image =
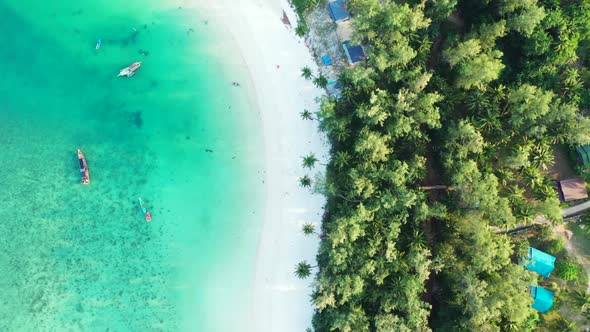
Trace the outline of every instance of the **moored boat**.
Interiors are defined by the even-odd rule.
[[[125,76],[130,77],[134,75],[135,71],[139,69],[141,66],[141,62],[134,62],[134,63],[127,67],[123,68],[120,72],[118,76]]]
[[[98,38],[98,40],[96,44],[96,50],[97,50],[101,47],[102,39],[100,38]]]
[[[144,202],[141,197],[138,198],[140,206],[144,215],[146,221],[149,222],[151,221],[151,216],[144,203]]]
[[[82,184],[89,184],[89,174],[88,165],[85,157],[82,151],[78,148],[77,151],[79,161],[80,171],[81,178]]]

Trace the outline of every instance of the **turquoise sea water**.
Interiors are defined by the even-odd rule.
[[[132,0],[66,1],[0,0],[0,217],[0,331],[229,331],[228,317],[245,318],[253,274],[257,240],[262,216],[262,140],[259,120],[248,96],[247,70],[230,56],[232,49],[215,30],[215,23],[195,12],[161,1]],[[81,186],[75,149],[79,147],[86,153],[90,169],[91,185]],[[134,61],[143,61],[143,66],[133,78],[116,78],[118,71]],[[153,222],[146,223],[136,201],[140,195],[152,212]],[[100,36],[103,46],[96,52],[94,45]],[[242,87],[233,87],[231,81],[242,81]]]

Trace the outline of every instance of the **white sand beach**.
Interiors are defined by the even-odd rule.
[[[303,67],[308,66],[317,72],[316,67],[303,39],[296,36],[293,27],[286,26],[281,20],[284,10],[293,26],[297,20],[295,15],[286,0],[219,0],[215,1],[191,0],[183,4],[197,7],[216,24],[220,21],[232,36],[239,50],[239,54],[248,68],[252,87],[255,93],[255,102],[263,122],[266,196],[265,203],[265,214],[257,253],[256,272],[251,305],[249,322],[235,322],[240,331],[296,331],[300,332],[311,326],[313,310],[310,300],[312,278],[300,280],[294,276],[294,266],[303,259],[314,266],[319,238],[315,236],[304,237],[301,228],[304,223],[313,223],[319,231],[325,199],[321,196],[299,187],[298,178],[306,174],[312,177],[323,170],[323,166],[318,164],[310,171],[302,168],[302,156],[313,152],[322,164],[326,162],[328,148],[317,128],[317,121],[302,120],[299,113],[306,109],[315,112],[319,106],[316,101],[323,91],[314,87],[311,81],[303,79],[300,74]]]

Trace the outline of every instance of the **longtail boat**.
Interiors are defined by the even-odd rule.
[[[141,66],[141,62],[135,62],[127,67],[126,67],[121,70],[118,76],[125,76],[130,77],[134,75],[135,71],[139,69]]]
[[[149,222],[151,221],[151,216],[144,203],[144,202],[140,196],[138,199],[139,200],[140,208],[141,208],[144,215],[146,221]]]
[[[77,149],[78,158],[79,160],[80,172],[82,184],[89,184],[89,174],[88,165],[85,157],[83,153],[80,149]]]
[[[95,49],[97,50],[101,47],[102,41],[101,37],[100,39],[99,37],[98,40],[96,44]]]

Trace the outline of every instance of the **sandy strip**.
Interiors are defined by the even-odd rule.
[[[306,173],[312,176],[324,170],[320,164],[312,171],[303,170],[301,157],[313,151],[322,164],[326,162],[328,149],[317,129],[317,121],[301,120],[299,113],[305,109],[315,112],[318,107],[316,99],[323,92],[313,86],[311,82],[300,77],[301,69],[306,65],[316,71],[316,67],[302,39],[295,36],[294,28],[288,28],[281,20],[285,10],[293,26],[297,20],[286,0],[192,0],[192,4],[205,11],[205,16],[214,21],[221,21],[232,36],[248,69],[263,123],[266,167],[266,193],[265,216],[257,253],[256,272],[248,325],[240,324],[240,331],[263,331],[301,332],[310,327],[313,310],[310,300],[310,279],[303,281],[296,278],[293,273],[295,265],[304,259],[314,266],[318,243],[317,236],[305,237],[300,229],[306,221],[315,224],[318,230],[323,212],[324,198],[298,186],[298,178]]]

